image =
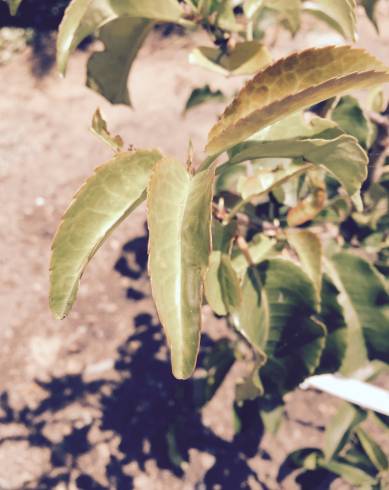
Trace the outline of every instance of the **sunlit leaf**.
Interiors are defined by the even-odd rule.
[[[10,12],[12,16],[16,15],[19,7],[22,1],[23,0],[6,0],[9,6]]]
[[[117,152],[121,150],[124,144],[122,139],[119,135],[113,136],[110,133],[108,129],[107,124],[98,108],[93,115],[91,131],[98,136],[98,137],[115,151]]]
[[[139,18],[171,22],[175,22],[180,18],[181,10],[176,0],[143,0],[140,2],[137,0],[72,0],[67,8],[59,29],[57,41],[57,62],[60,73],[65,72],[68,59],[70,54],[80,43],[84,39],[93,33],[107,23],[121,16],[128,16],[134,18]]]
[[[309,12],[325,22],[344,37],[349,40],[356,41],[356,4],[355,0],[312,0],[310,1],[303,1],[303,7],[304,11]]]
[[[211,130],[208,137],[207,153],[216,154],[237,144],[261,129],[299,110],[329,98],[352,90],[364,88],[389,81],[389,71],[380,61],[362,50],[346,46],[337,46],[306,50],[289,56],[276,62],[258,73],[239,93],[225,111],[221,118]]]
[[[232,266],[230,257],[226,254],[216,250],[211,253],[209,259],[209,266],[205,278],[205,295],[209,304],[214,312],[219,315],[227,315],[227,313],[232,312],[238,308],[241,301],[241,291],[239,281],[236,273]]]
[[[96,169],[96,173],[88,180],[76,195],[69,208],[66,212],[54,238],[52,249],[50,281],[51,285],[50,296],[50,307],[57,318],[64,318],[71,308],[76,298],[80,278],[87,264],[105,240],[117,225],[122,221],[144,200],[148,179],[152,168],[161,157],[160,152],[153,150],[141,150],[133,152],[120,153],[110,161]]]
[[[261,281],[260,275],[256,269],[256,265],[248,268],[243,280],[242,289],[242,298],[240,306],[238,310],[234,312],[232,316],[234,325],[237,329],[260,354],[264,358],[263,350],[266,344],[269,334],[269,309],[267,297]]]
[[[102,94],[108,100],[114,104],[124,104],[131,105],[130,98],[127,85],[129,73],[133,62],[144,40],[151,29],[152,24],[149,20],[126,17],[120,17],[103,26],[100,31],[99,37],[105,46],[104,52],[94,52],[88,61],[87,70],[87,86]]]
[[[310,278],[315,286],[318,300],[320,303],[322,279],[322,246],[321,241],[316,234],[308,230],[303,230],[289,229],[286,233],[287,239],[289,243],[296,251],[304,270]]]
[[[293,33],[297,31],[300,25],[300,13],[301,9],[300,0],[246,0],[244,3],[244,11],[246,16],[251,19],[257,14],[259,10],[264,8],[273,10],[280,15],[280,20],[285,22],[289,30]]]
[[[347,442],[348,442],[350,433],[366,418],[367,414],[362,410],[344,401],[341,406],[327,425],[324,437],[324,447],[323,447],[325,458],[328,461],[334,458],[344,447]]]
[[[387,470],[389,466],[387,457],[379,445],[360,427],[356,430],[356,434],[359,440],[362,447],[369,459],[377,469],[379,471],[383,471]]]
[[[273,157],[296,158],[301,157],[308,162],[325,167],[345,188],[351,196],[360,190],[362,184],[366,178],[368,158],[365,152],[359,145],[354,137],[343,134],[333,139],[292,139],[256,142],[252,140],[237,145],[230,150],[230,159],[227,165],[232,165],[243,161],[261,158]]]
[[[314,219],[323,209],[326,203],[326,193],[324,187],[315,187],[309,195],[298,203],[296,206],[290,209],[287,214],[287,222],[290,227],[298,226],[306,223]]]
[[[221,90],[212,90],[209,85],[205,85],[204,87],[198,88],[193,89],[187,101],[183,112],[185,113],[191,109],[205,103],[212,102],[220,102],[225,100],[225,96]]]
[[[367,358],[381,360],[386,362],[389,349],[389,324],[387,312],[388,296],[383,278],[369,262],[358,256],[343,252],[332,257],[333,267],[329,270],[331,278],[341,294],[339,300],[343,307],[349,332],[348,348],[342,370],[346,373],[354,370],[366,362]]]
[[[195,49],[190,53],[189,58],[190,63],[195,64],[224,75],[251,75],[271,62],[271,57],[269,52],[263,44],[256,41],[246,41],[237,44],[229,53],[225,53],[221,49],[213,47],[199,47]]]
[[[203,281],[208,264],[208,258],[210,251],[210,226],[212,191],[214,176],[214,167],[193,176],[189,174],[183,165],[173,160],[164,159],[157,164],[153,172],[148,189],[148,220],[150,236],[149,245],[149,270],[153,296],[162,325],[165,330],[171,351],[173,374],[178,378],[186,378],[190,376],[195,366],[198,350],[201,325],[201,308]]]

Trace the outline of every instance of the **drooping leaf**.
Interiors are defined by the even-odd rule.
[[[69,56],[80,43],[84,39],[93,33],[107,23],[119,17],[123,16],[171,22],[175,22],[180,18],[181,10],[176,0],[143,0],[140,2],[137,0],[72,0],[66,10],[62,21],[60,25],[57,41],[57,62],[60,73],[64,74]]]
[[[128,216],[145,198],[145,192],[149,176],[152,168],[162,155],[157,150],[140,150],[134,152],[120,153],[110,161],[96,169],[96,173],[89,179],[79,191],[65,214],[53,241],[50,271],[50,307],[56,317],[61,319],[67,315],[76,298],[80,278],[89,261],[116,226]]]
[[[122,139],[119,135],[113,136],[110,133],[108,129],[107,124],[102,115],[99,109],[97,109],[94,114],[92,120],[92,124],[91,131],[95,134],[104,142],[110,146],[115,152],[119,152],[122,148],[124,144]]]
[[[263,351],[269,335],[269,309],[267,297],[258,272],[255,265],[248,268],[243,280],[242,289],[242,298],[240,306],[232,315],[233,322],[236,328],[261,355],[262,358],[265,357]]]
[[[314,233],[308,230],[303,230],[289,229],[286,234],[288,242],[295,250],[301,262],[303,268],[314,284],[319,302],[320,303],[322,279],[322,245],[318,236]]]
[[[261,71],[244,87],[227,108],[221,118],[211,130],[208,137],[207,153],[216,154],[241,142],[256,132],[290,114],[328,98],[353,90],[374,86],[389,80],[389,71],[380,61],[362,50],[346,46],[337,46],[306,50],[289,56],[274,63]]]
[[[195,64],[223,75],[251,75],[271,62],[271,57],[269,52],[263,44],[256,41],[247,41],[238,43],[229,53],[224,53],[221,49],[213,47],[207,47],[205,46],[196,48],[189,54],[189,62]]]
[[[319,366],[316,373],[329,373],[338,371],[340,369],[347,347],[348,331],[341,306],[339,305],[338,298],[339,292],[327,276],[324,274],[322,286],[320,318],[326,326],[328,332],[325,347],[323,351]]]
[[[362,258],[350,253],[342,252],[332,257],[333,268],[330,268],[329,272],[334,283],[341,294],[339,300],[343,307],[349,332],[349,338],[346,356],[342,370],[346,373],[354,370],[369,359],[377,359],[386,362],[389,349],[389,323],[387,314],[388,296],[384,281],[374,266]]]
[[[113,20],[102,27],[99,36],[100,40],[104,43],[105,47],[104,51],[93,53],[88,61],[87,70],[87,86],[100,93],[113,104],[124,104],[131,105],[130,98],[127,85],[129,73],[133,62],[144,40],[147,36],[152,26],[150,21],[143,19],[127,17],[123,16]]]
[[[340,453],[349,439],[350,434],[367,416],[366,412],[344,401],[341,406],[327,425],[324,437],[324,445],[323,449],[325,458],[328,462]]]
[[[270,327],[269,334],[264,351],[268,357],[268,361],[261,369],[260,375],[266,392],[281,395],[294,388],[317,368],[325,342],[326,329],[324,325],[313,317],[318,307],[314,286],[308,277],[299,267],[289,260],[279,259],[270,259],[259,264],[258,270],[268,298],[270,317]]]
[[[356,41],[356,4],[355,0],[311,0],[309,1],[303,1],[303,7],[304,11],[309,12],[325,22],[344,37],[349,40]]]
[[[181,379],[189,377],[194,369],[198,351],[201,323],[201,308],[203,281],[208,264],[208,258],[210,251],[210,233],[211,205],[214,175],[214,168],[198,173],[192,177],[180,163],[173,160],[164,159],[155,166],[148,189],[148,220],[150,236],[149,243],[149,270],[153,296],[162,325],[165,330],[171,351],[173,375]]]
[[[253,19],[261,9],[267,9],[272,10],[279,14],[280,20],[284,22],[289,30],[293,33],[297,31],[300,25],[300,13],[301,9],[300,0],[246,0],[244,3],[244,10],[245,14],[249,19]]]
[[[209,259],[209,266],[205,278],[205,295],[210,306],[215,313],[222,316],[232,312],[238,308],[241,302],[241,291],[239,281],[235,271],[232,266],[230,256],[217,250],[211,253]]]
[[[376,467],[378,471],[386,471],[389,467],[388,460],[385,454],[381,448],[369,435],[360,427],[356,429],[356,434],[362,447],[372,464]]]
[[[183,112],[185,113],[193,108],[208,102],[220,102],[225,100],[225,96],[221,90],[212,90],[209,85],[205,85],[204,87],[198,88],[193,89],[187,101]]]
[[[341,129],[355,137],[365,148],[370,146],[373,129],[371,123],[364,113],[358,102],[358,100],[351,96],[343,96],[340,100],[332,112],[331,115],[332,120],[336,122]]]
[[[359,191],[367,175],[367,168],[368,158],[365,152],[359,145],[353,136],[343,134],[333,139],[292,139],[268,141],[247,141],[236,146],[229,151],[230,159],[227,165],[232,165],[248,160],[254,160],[260,158],[278,157],[282,158],[296,158],[301,157],[305,160],[314,164],[323,166],[342,184],[350,195],[352,195]]]

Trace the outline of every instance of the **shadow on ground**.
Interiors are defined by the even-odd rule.
[[[27,441],[30,447],[48,449],[50,457],[50,469],[36,480],[24,485],[25,490],[51,490],[61,483],[67,485],[71,482],[83,490],[130,490],[134,488],[133,471],[129,471],[130,465],[136,464],[138,474],[146,471],[146,464],[152,460],[158,468],[168,470],[177,477],[184,476],[183,463],[189,461],[189,450],[193,449],[213,456],[211,465],[194,485],[194,490],[221,489],[250,489],[254,480],[263,489],[267,488],[258,475],[249,467],[248,460],[258,454],[263,458],[270,459],[269,454],[258,449],[264,430],[256,401],[248,402],[241,407],[235,407],[240,429],[230,441],[223,439],[203,424],[201,409],[214,395],[234,362],[233,348],[229,340],[222,339],[215,343],[208,336],[203,336],[196,375],[188,381],[177,381],[172,377],[168,354],[160,327],[147,311],[132,319],[133,334],[118,348],[113,370],[105,377],[88,380],[84,373],[51,378],[47,381],[35,381],[46,394],[37,406],[15,409],[10,402],[10,394],[4,391],[0,397],[0,424],[17,424],[25,429],[23,436],[12,436],[1,439],[0,444],[10,441]],[[147,234],[125,243],[122,255],[114,266],[117,271],[134,280],[144,279],[146,267]],[[105,445],[106,460],[96,459],[96,449]],[[131,287],[127,296],[134,300],[144,293]],[[81,461],[89,455],[93,461],[86,471]],[[104,478],[97,478],[94,470],[98,465]],[[57,430],[61,424],[67,428],[64,432]],[[291,468],[285,467],[283,471],[286,475]],[[69,418],[69,408],[74,414]]]

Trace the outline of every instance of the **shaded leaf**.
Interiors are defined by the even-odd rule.
[[[346,463],[335,461],[321,461],[320,466],[335,474],[339,476],[351,484],[360,486],[363,485],[371,485],[376,484],[377,480],[369,474],[355,466]]]
[[[388,460],[385,454],[378,444],[363,430],[359,427],[356,431],[356,434],[362,447],[369,459],[377,469],[379,471],[384,471],[388,469]]]
[[[266,392],[281,395],[297,386],[309,375],[313,373],[319,363],[321,354],[324,347],[326,330],[323,324],[313,317],[317,310],[317,300],[314,287],[307,275],[296,265],[290,261],[282,259],[270,259],[257,266],[268,298],[270,315],[270,327],[268,339],[264,350],[269,359],[261,369],[261,377]]]
[[[147,20],[127,17],[120,17],[108,23],[101,28],[99,36],[100,40],[104,43],[105,47],[104,51],[93,53],[88,61],[87,70],[87,86],[91,88],[102,95],[113,104],[124,104],[131,105],[130,98],[127,85],[129,73],[133,62],[144,40],[148,34],[152,26],[151,22]]]
[[[296,230],[290,229],[286,231],[286,236],[289,243],[295,250],[300,260],[304,270],[310,278],[315,286],[318,300],[320,303],[322,278],[322,254],[323,254],[321,241],[316,234],[308,230]]]
[[[217,90],[213,91],[208,84],[200,88],[195,88],[191,93],[187,101],[183,112],[185,113],[189,110],[202,104],[210,102],[220,102],[225,100],[225,96],[221,90]]]
[[[343,361],[347,346],[348,332],[347,326],[344,317],[342,308],[339,304],[338,299],[339,292],[327,276],[324,274],[322,283],[321,302],[320,318],[326,326],[328,332],[325,347],[316,373],[324,373],[335,372],[339,370]]]
[[[236,233],[237,226],[235,222],[231,222],[227,224],[223,224],[215,218],[212,222],[212,240],[213,250],[217,250],[229,255],[232,247],[232,243]]]
[[[348,403],[344,402],[327,425],[324,437],[324,445],[323,449],[326,461],[330,461],[337,455],[340,453],[348,441],[351,433],[367,416],[366,412]]]
[[[313,0],[311,1],[303,1],[303,7],[304,11],[309,12],[325,22],[344,37],[349,40],[356,41],[356,4],[355,0]]]
[[[361,0],[361,3],[365,11],[367,16],[373,24],[377,31],[379,30],[377,14],[377,6],[379,2],[379,0]]]
[[[349,331],[349,339],[347,352],[342,370],[347,373],[354,370],[365,363],[367,359],[377,359],[386,362],[389,349],[389,324],[387,314],[388,296],[384,281],[373,265],[362,258],[346,252],[342,252],[332,257],[332,263],[335,270],[330,270],[331,277],[341,294],[339,300],[343,307]]]
[[[340,99],[337,105],[333,110],[331,114],[332,120],[336,122],[341,129],[353,136],[365,147],[370,147],[373,130],[370,122],[364,113],[358,102],[358,100],[351,96],[345,96]]]
[[[271,62],[271,57],[269,52],[263,44],[256,41],[247,41],[238,43],[229,53],[223,52],[220,48],[210,47],[199,47],[193,50],[189,56],[189,62],[224,75],[251,75]]]
[[[226,254],[219,251],[213,251],[209,257],[209,266],[205,278],[205,295],[210,306],[215,313],[222,316],[232,312],[239,307],[241,300],[241,291],[239,281],[235,271],[232,267],[230,257]]]
[[[145,191],[151,169],[161,157],[160,152],[153,150],[141,150],[133,152],[120,153],[110,161],[96,169],[96,173],[90,177],[76,195],[65,214],[53,240],[50,270],[50,307],[55,316],[61,319],[70,311],[76,297],[80,279],[85,268],[89,261],[116,226],[128,216],[145,198]]]
[[[195,366],[198,351],[201,323],[201,309],[203,281],[208,264],[208,258],[210,251],[210,231],[212,189],[214,177],[214,168],[198,173],[194,176],[190,175],[182,164],[173,160],[164,159],[157,164],[152,175],[148,190],[148,220],[150,236],[149,243],[149,270],[153,296],[161,322],[165,330],[171,351],[173,373],[175,377],[184,379],[190,376]]]
[[[122,139],[119,135],[113,136],[109,132],[106,121],[103,118],[99,109],[97,109],[93,115],[91,131],[98,136],[98,137],[115,151],[117,152],[121,150],[124,144]]]
[[[207,153],[216,154],[237,144],[261,129],[299,110],[329,98],[352,90],[364,88],[389,81],[389,70],[377,59],[362,50],[346,46],[337,46],[306,50],[289,56],[276,62],[258,73],[252,80],[248,82],[227,108],[221,118],[211,130],[208,137]]]
[[[277,241],[262,234],[256,234],[248,244],[248,250],[251,260],[253,264],[257,264],[269,256]],[[243,278],[247,270],[248,266],[247,260],[239,249],[233,256],[232,260],[232,264],[239,277]]]
[[[300,11],[301,9],[300,0],[246,0],[244,4],[244,11],[246,16],[251,19],[257,14],[259,10],[266,8],[277,12],[280,16],[280,20],[285,22],[288,29],[293,33],[297,31],[300,25]]]

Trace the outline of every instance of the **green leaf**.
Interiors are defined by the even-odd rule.
[[[297,111],[331,97],[353,90],[365,88],[389,81],[388,68],[375,58],[362,50],[347,46],[337,46],[306,50],[289,56],[276,62],[258,73],[239,93],[225,111],[220,119],[211,130],[208,137],[207,152],[212,155],[227,149],[244,140],[256,132]]]
[[[180,18],[181,10],[176,0],[143,0],[140,2],[137,0],[72,0],[66,10],[59,29],[57,41],[57,62],[59,70],[63,75],[65,72],[69,56],[84,38],[90,35],[107,23],[119,17],[123,16],[171,22],[175,22]]]
[[[370,122],[364,113],[358,102],[358,100],[351,96],[343,96],[340,100],[336,107],[332,110],[331,117],[343,131],[355,137],[365,148],[370,146],[373,129]]]
[[[257,264],[269,256],[276,243],[274,239],[270,238],[265,235],[258,233],[252,239],[248,244],[248,250],[251,260],[253,264]],[[243,278],[248,268],[248,264],[246,259],[240,250],[233,254],[232,264],[239,277]]]
[[[127,85],[129,73],[133,62],[144,40],[147,36],[152,26],[151,22],[147,20],[127,17],[120,17],[106,24],[101,28],[99,36],[100,40],[104,43],[105,47],[104,51],[93,53],[88,61],[87,70],[87,86],[100,93],[113,104],[124,104],[131,105],[130,98]]]
[[[286,236],[289,243],[295,250],[301,262],[303,268],[314,284],[318,300],[320,303],[322,279],[322,254],[323,254],[321,241],[316,234],[308,230],[300,230],[290,229],[286,231]]]
[[[97,136],[105,143],[112,148],[115,152],[119,152],[122,148],[124,144],[122,139],[119,135],[113,136],[109,132],[106,121],[103,118],[99,109],[97,109],[93,115],[91,131]]]
[[[232,247],[232,243],[236,233],[237,226],[235,222],[231,222],[228,224],[223,224],[215,218],[212,222],[212,240],[213,250],[217,250],[229,255]]]
[[[149,245],[149,270],[153,296],[162,325],[165,330],[171,351],[173,375],[181,379],[188,378],[194,369],[198,351],[201,323],[201,306],[203,281],[208,264],[208,258],[210,251],[210,230],[212,191],[214,176],[214,167],[191,176],[181,164],[173,160],[164,159],[157,164],[151,178],[148,190],[148,219],[150,236]]]
[[[9,6],[10,12],[12,16],[15,16],[22,1],[23,0],[6,0]]]
[[[242,289],[242,299],[239,309],[233,313],[232,317],[235,327],[260,354],[262,359],[265,357],[263,350],[266,344],[269,334],[269,309],[267,297],[258,272],[255,266],[248,268],[243,280]]]
[[[349,341],[345,360],[342,369],[345,373],[353,371],[358,367],[366,362],[367,358],[381,360],[386,362],[389,349],[389,325],[387,313],[388,297],[384,281],[376,269],[368,262],[362,258],[350,253],[342,252],[332,257],[333,268],[330,267],[329,272],[334,283],[341,294],[339,300],[343,307],[349,331]]]
[[[343,310],[338,301],[339,292],[330,280],[324,273],[322,285],[320,318],[326,326],[328,333],[324,350],[316,373],[326,373],[335,372],[339,370],[343,361],[347,346],[348,332],[347,326],[344,317]]]
[[[230,159],[227,165],[233,165],[248,160],[254,160],[260,158],[270,158],[274,157],[287,158],[297,158],[301,157],[305,160],[314,164],[323,166],[342,184],[351,196],[360,190],[362,184],[366,178],[368,158],[365,152],[359,145],[353,136],[343,134],[333,139],[294,139],[267,141],[247,141],[236,146],[229,151]]]
[[[319,363],[321,354],[324,347],[326,330],[323,324],[313,317],[317,310],[317,300],[314,287],[307,275],[296,265],[290,261],[282,259],[271,259],[259,264],[258,270],[268,298],[270,315],[270,327],[268,339],[264,349],[269,361],[261,368],[261,377],[266,392],[282,395],[299,385],[307,376],[313,373]]]
[[[355,42],[357,34],[356,31],[356,4],[355,0],[314,0],[310,1],[304,1],[303,6],[303,10],[314,15],[325,22],[332,28],[341,34],[342,36]]]
[[[316,187],[318,186],[313,186],[313,188],[308,196],[297,203],[297,205],[289,209],[287,215],[287,223],[289,227],[299,226],[315,219],[318,214],[323,210],[326,202],[326,194],[324,186]]]
[[[185,113],[191,109],[205,103],[212,102],[221,102],[225,100],[225,96],[221,90],[217,90],[213,91],[208,84],[200,88],[195,88],[191,93],[187,101],[183,112]]]
[[[326,461],[330,461],[337,455],[340,453],[348,441],[351,433],[367,416],[366,412],[344,401],[336,413],[331,419],[326,428],[324,436],[324,445],[323,450]]]
[[[194,49],[189,56],[189,62],[195,64],[223,75],[251,75],[271,62],[271,57],[269,52],[263,44],[256,41],[244,41],[236,44],[235,48],[228,53],[224,52],[218,48],[205,46]]]
[[[80,279],[86,266],[98,249],[118,224],[122,221],[144,200],[148,179],[152,168],[162,155],[157,150],[139,150],[134,152],[120,153],[110,161],[96,169],[96,173],[88,180],[75,196],[64,216],[53,241],[50,271],[50,307],[56,317],[60,319],[65,317],[70,310],[76,297]]]
[[[341,477],[345,480],[353,485],[359,485],[357,486],[368,485],[373,485],[378,481],[373,477],[364,471],[352,465],[346,463],[335,461],[320,461],[320,466],[337,475]]]
[[[363,430],[359,427],[356,431],[356,434],[362,447],[369,459],[377,469],[379,471],[386,471],[389,467],[388,460],[385,454],[378,444]]]
[[[254,400],[263,395],[264,391],[262,383],[259,374],[259,370],[263,363],[265,359],[260,355],[257,360],[253,364],[251,371],[248,376],[246,376],[238,381],[235,388],[235,403],[240,404],[243,402],[250,400]]]
[[[288,29],[293,33],[297,32],[300,25],[300,13],[301,9],[300,0],[246,0],[244,3],[244,10],[245,14],[249,19],[253,19],[261,10],[265,8],[277,12],[280,16],[280,20],[285,22]]]
[[[234,311],[238,308],[241,302],[241,291],[239,281],[235,271],[232,266],[230,257],[226,254],[219,251],[213,251],[209,257],[209,266],[205,278],[205,295],[210,306],[215,313],[222,316]]]

